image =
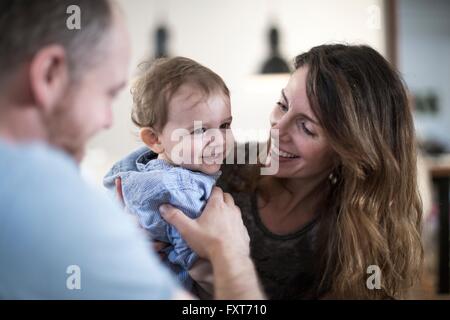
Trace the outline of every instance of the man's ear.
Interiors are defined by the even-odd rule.
[[[30,63],[29,72],[30,87],[34,104],[47,113],[53,109],[64,95],[69,83],[69,76],[68,63],[65,49],[59,45],[50,45],[38,51]]]
[[[149,127],[145,127],[140,130],[140,137],[143,142],[154,152],[158,154],[164,152],[164,148],[160,141],[157,131],[152,128]]]

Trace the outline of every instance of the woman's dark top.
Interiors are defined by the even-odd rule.
[[[313,299],[318,298],[317,285],[319,275],[314,263],[314,245],[318,227],[318,219],[314,220],[296,232],[285,235],[278,235],[271,232],[265,227],[260,218],[257,207],[257,195],[248,191],[237,191],[234,186],[245,183],[239,171],[248,169],[248,165],[226,164],[222,166],[222,175],[219,179],[217,185],[233,196],[235,203],[241,210],[244,223],[247,228],[250,238],[251,257],[254,262],[264,291],[269,299]]]

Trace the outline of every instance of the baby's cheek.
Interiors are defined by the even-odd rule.
[[[193,155],[194,155],[192,146],[192,142],[190,139],[186,139],[182,138],[181,141],[172,143],[165,143],[165,149],[167,154],[172,162],[178,165],[193,164]]]
[[[231,130],[227,130],[226,135],[226,144],[225,146],[227,155],[234,147],[235,141],[234,135]]]
[[[200,138],[194,138],[191,145],[191,151],[193,156],[193,160],[194,158],[198,159],[202,157],[205,146],[204,141]]]

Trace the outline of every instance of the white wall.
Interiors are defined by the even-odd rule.
[[[399,67],[407,84],[412,92],[426,93],[431,90],[438,94],[440,110],[439,114],[433,116],[416,114],[416,127],[422,137],[428,139],[434,139],[446,145],[450,151],[450,19],[450,0],[433,0],[429,1],[417,0],[399,0]]]
[[[312,1],[290,0],[267,1],[253,0],[173,0],[169,1],[155,0],[119,0],[127,17],[133,45],[133,56],[131,64],[133,68],[146,56],[153,53],[153,29],[163,19],[171,30],[169,50],[172,55],[183,55],[194,59],[214,70],[224,78],[232,92],[232,104],[234,120],[233,129],[255,129],[267,133],[269,127],[268,118],[270,111],[287,79],[282,77],[267,79],[254,77],[267,55],[267,30],[271,21],[275,21],[280,28],[282,53],[289,61],[296,55],[316,45],[333,42],[362,43],[369,44],[384,54],[384,25],[378,25],[376,12],[382,13],[382,0],[318,0]],[[89,152],[83,167],[85,172],[97,182],[111,163],[139,145],[135,130],[130,121],[131,99],[128,88],[119,98],[114,108],[115,124],[112,130],[101,134],[91,142]],[[237,139],[245,138],[238,134]]]

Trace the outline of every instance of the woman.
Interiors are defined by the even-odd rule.
[[[379,53],[367,46],[322,45],[295,57],[295,70],[271,114],[272,140],[268,161],[276,161],[279,155],[279,170],[274,176],[260,176],[260,167],[256,165],[226,165],[219,186],[232,195],[236,204],[240,208],[251,239],[251,254],[264,289],[270,299],[335,298],[400,298],[417,278],[421,269],[423,253],[420,237],[422,209],[416,183],[416,156],[414,126],[404,87],[397,73]],[[381,269],[381,289],[371,289],[367,286],[368,268],[374,265]]]
[[[233,196],[235,204],[239,207],[250,238],[250,252],[267,298],[278,299],[349,298],[365,299],[380,298],[401,298],[419,276],[423,257],[423,251],[420,237],[422,208],[417,188],[416,157],[414,128],[405,90],[400,78],[384,58],[369,46],[323,45],[314,48],[295,58],[295,71],[291,77],[271,115],[271,142],[269,156],[265,165],[278,160],[280,169],[272,176],[260,176],[261,165],[238,164],[224,165],[218,185]],[[189,219],[172,208],[173,217],[167,221],[174,224],[193,247],[192,237],[177,220]],[[210,220],[235,206],[229,195],[225,194],[232,206],[210,209]],[[369,283],[374,269],[382,272],[376,276],[380,281]],[[210,238],[220,241],[220,235],[209,234]]]

